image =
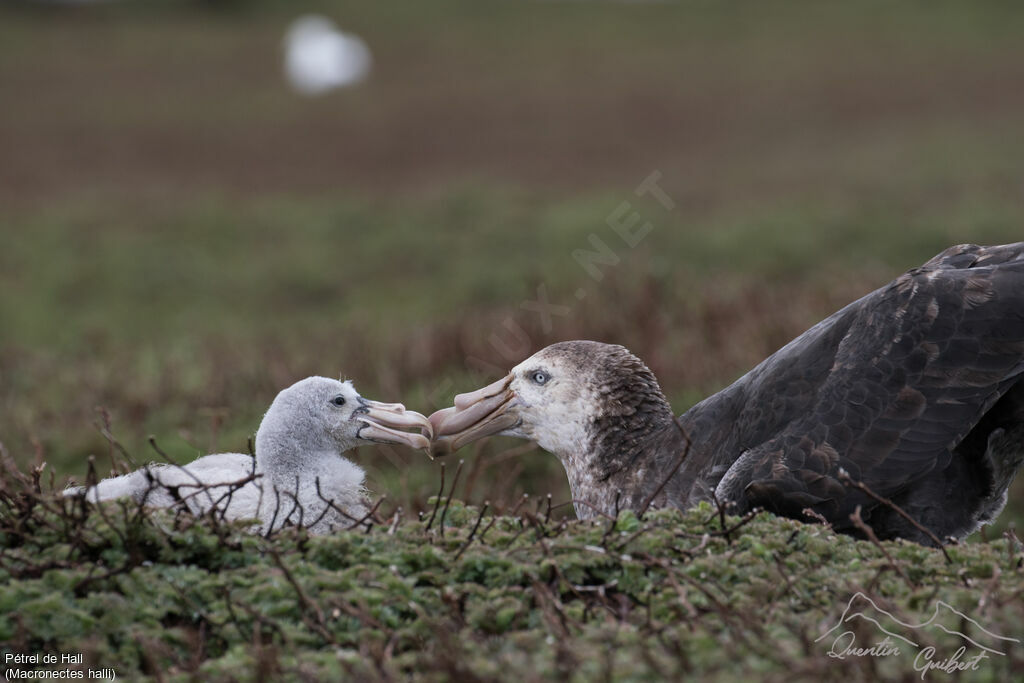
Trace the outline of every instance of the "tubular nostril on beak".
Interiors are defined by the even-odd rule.
[[[462,394],[456,395],[454,399],[454,407],[458,410],[462,410],[485,399],[492,397],[504,391],[512,381],[512,376],[508,375],[487,386],[475,391]]]

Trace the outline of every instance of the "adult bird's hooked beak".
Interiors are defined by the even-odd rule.
[[[514,376],[510,374],[492,384],[472,392],[457,395],[454,400],[454,406],[437,411],[430,416],[434,436],[430,449],[431,455],[443,455],[456,451],[462,446],[485,436],[496,434],[519,424],[520,420],[513,407],[516,394],[509,388]]]
[[[429,451],[434,428],[428,418],[417,412],[406,409],[401,403],[384,403],[360,398],[361,407],[355,411],[354,417],[365,424],[357,431],[358,438],[375,442],[403,444],[415,449],[423,449]],[[409,428],[422,429],[426,434],[402,431]]]

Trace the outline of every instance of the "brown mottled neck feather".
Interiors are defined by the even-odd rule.
[[[593,382],[600,396],[601,409],[591,426],[592,448],[599,481],[605,481],[620,471],[644,466],[652,440],[673,424],[674,415],[654,375],[645,364],[622,347],[611,347],[606,360],[597,366]]]
[[[685,444],[671,408],[651,370],[638,358],[622,346],[584,342],[569,342],[555,345],[552,349],[564,357],[574,360],[596,393],[598,412],[589,427],[590,472],[585,485],[573,488],[576,498],[587,503],[577,512],[584,517],[593,517],[597,510],[613,515],[617,509],[638,509],[663,483],[659,480],[678,458]]]

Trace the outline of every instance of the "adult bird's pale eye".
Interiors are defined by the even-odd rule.
[[[531,378],[533,382],[539,385],[543,385],[550,380],[550,375],[543,371],[536,371],[532,374]]]
[[[342,396],[340,395],[335,397],[330,401],[333,405],[338,406],[343,406],[347,400]]]

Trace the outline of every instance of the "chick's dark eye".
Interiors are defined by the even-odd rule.
[[[330,400],[330,403],[337,406],[343,406],[346,402],[345,397],[339,395]]]
[[[543,385],[550,380],[550,375],[543,371],[535,371],[531,376],[531,380],[535,383],[539,385]]]

